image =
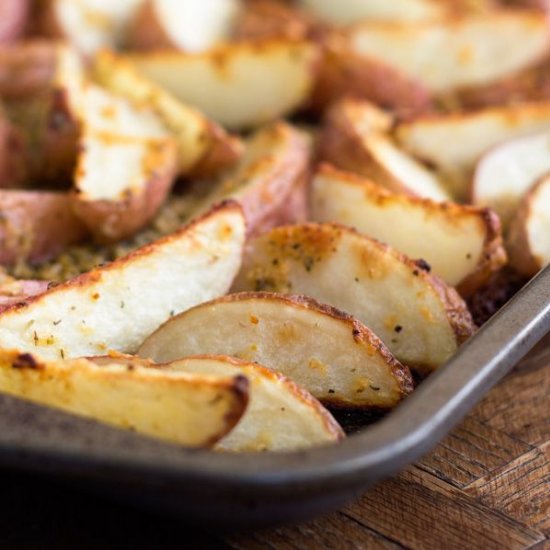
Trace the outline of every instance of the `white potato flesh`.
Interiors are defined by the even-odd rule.
[[[86,127],[96,132],[101,132],[123,137],[135,138],[158,138],[167,137],[171,134],[156,113],[148,106],[139,107],[126,99],[94,85],[88,85],[85,90],[83,98],[83,107],[81,116],[84,120]]]
[[[125,98],[137,107],[141,105],[153,111],[177,141],[179,147],[180,173],[184,174],[190,172],[208,153],[212,153],[217,157],[220,170],[234,163],[240,155],[242,147],[239,139],[229,135],[220,127],[209,120],[199,111],[176,98],[159,86],[138,74],[130,63],[111,52],[104,51],[95,56],[94,75],[102,85],[111,93]]]
[[[521,273],[527,276],[533,276],[541,269],[550,264],[550,178],[547,174],[535,184],[522,199],[517,212],[511,223],[510,229],[507,236],[507,245],[509,250],[511,266]]]
[[[194,446],[210,446],[228,433],[243,415],[248,401],[247,380],[236,372],[227,376],[212,376],[148,368],[135,364],[128,366],[114,362],[99,366],[85,359],[61,360],[44,363],[30,354],[1,350],[0,355],[0,391],[31,401],[57,408],[120,428],[132,430],[145,435],[181,445]]]
[[[395,179],[407,194],[439,201],[450,200],[449,194],[440,180],[436,175],[396,145],[391,138],[382,134],[372,133],[364,137],[364,144],[366,149],[377,163]]]
[[[303,104],[308,97],[314,81],[314,69],[319,56],[317,46],[306,41],[273,40],[260,43],[245,43],[222,46],[200,54],[188,54],[181,52],[161,52],[130,55],[130,60],[141,73],[167,90],[180,100],[196,107],[209,117],[231,129],[249,128],[291,113]]]
[[[341,0],[337,2],[332,0],[299,0],[300,5],[322,20],[339,25],[345,25],[368,19],[371,20],[392,21],[417,22],[441,18],[445,14],[445,10],[441,3],[433,0]]]
[[[354,52],[368,57],[380,59],[411,77],[421,82],[434,92],[444,92],[459,87],[477,86],[489,83],[513,74],[543,58],[549,52],[550,38],[546,16],[537,12],[517,11],[502,11],[482,15],[416,24],[382,23],[361,23],[351,30],[350,39]]]
[[[169,169],[172,165],[170,152],[163,147],[165,143],[161,140],[148,140],[127,138],[96,132],[85,132],[81,140],[82,152],[79,158],[77,177],[75,184],[79,200],[99,200],[122,201],[129,196],[144,193],[149,183],[157,171]]]
[[[412,381],[408,369],[399,364],[378,338],[358,321],[334,309],[302,296],[286,296],[268,293],[241,293],[223,297],[195,307],[169,320],[147,338],[138,351],[138,355],[160,362],[167,362],[191,355],[208,354],[221,354],[260,364],[291,379],[324,403],[351,408],[393,408],[412,390]]]
[[[6,348],[30,350],[37,356],[46,359],[106,354],[109,350],[133,352],[148,334],[171,316],[202,302],[222,295],[227,292],[241,263],[245,232],[244,218],[240,207],[234,203],[227,203],[174,233],[137,250],[126,257],[82,275],[20,305],[7,309],[0,314],[0,340]]]
[[[124,30],[136,12],[143,0],[53,0],[53,15],[59,28],[69,42],[84,54],[89,55],[104,47],[115,47],[120,45],[124,37]]]
[[[355,228],[362,233],[386,243],[413,258],[422,258],[430,264],[434,273],[451,286],[459,287],[461,293],[469,294],[482,284],[506,262],[498,219],[485,209],[451,203],[441,203],[390,193],[371,182],[348,173],[338,171],[327,165],[322,165],[313,181],[311,193],[311,217],[316,222],[338,222]]]
[[[203,51],[230,37],[234,22],[240,10],[240,0],[152,0],[159,25],[163,28],[170,41],[176,46],[185,51],[196,52]]]
[[[476,164],[484,153],[499,144],[511,139],[550,129],[550,102],[493,107],[470,113],[461,113],[420,117],[408,123],[404,123],[397,128],[397,138],[404,148],[421,159],[427,161],[437,168],[452,183],[454,194],[460,199],[465,199],[469,194],[472,174]]]
[[[249,381],[250,400],[247,410],[237,426],[214,447],[218,450],[236,452],[253,452],[274,451],[285,452],[334,443],[342,439],[344,435],[340,427],[324,407],[307,392],[285,377],[259,365],[225,357],[213,357],[204,356],[187,358],[164,365],[161,370],[193,373],[205,375],[231,376],[240,375],[245,376]]]
[[[524,195],[540,177],[550,171],[550,131],[508,141],[496,147],[483,156],[475,168],[472,186],[472,200],[474,204],[489,206],[499,214],[504,227],[508,225],[518,207],[519,203]]]
[[[311,223],[275,228],[248,243],[242,269],[233,287],[233,291],[268,291],[308,295],[322,303],[326,303],[354,316],[378,335],[400,362],[420,370],[431,371],[443,364],[456,350],[459,344],[472,333],[473,327],[470,315],[465,304],[455,291],[437,278],[427,273],[422,263],[418,264],[380,243],[343,226]]]

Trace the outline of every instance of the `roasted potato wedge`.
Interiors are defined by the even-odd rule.
[[[112,93],[122,96],[136,105],[144,105],[153,110],[177,141],[179,148],[180,173],[203,177],[211,176],[233,165],[241,155],[243,147],[241,140],[237,137],[228,135],[224,129],[206,118],[202,113],[180,101],[160,87],[138,74],[130,63],[119,56],[104,50],[95,57],[94,74],[99,83]]]
[[[347,33],[332,31],[324,34],[321,41],[322,47],[322,56],[318,74],[309,104],[313,111],[322,111],[336,101],[346,97],[355,97],[371,101],[383,107],[392,109],[402,117],[408,117],[414,114],[428,112],[433,109],[433,95],[423,83],[388,63],[384,57],[368,56],[355,51]]]
[[[246,412],[236,427],[215,446],[216,450],[237,452],[294,451],[316,446],[335,443],[344,438],[343,431],[327,410],[307,392],[285,377],[255,363],[250,363],[227,357],[200,356],[186,358],[164,365],[161,369],[173,372],[184,372],[205,375],[214,375],[232,377],[240,375],[246,377],[250,384],[250,401]]]
[[[352,171],[373,179],[377,183],[395,192],[442,201],[450,198],[443,184],[436,175],[397,146],[389,135],[384,132],[391,127],[391,117],[369,103],[353,100],[345,100],[335,105],[328,113],[323,130],[319,140],[319,159],[327,161],[340,168]]]
[[[223,375],[210,376],[166,369],[145,368],[138,364],[122,365],[115,362],[101,367],[86,359],[62,360],[45,362],[30,354],[0,349],[0,391],[25,399],[61,409],[121,428],[128,429],[173,443],[189,446],[210,446],[228,433],[242,417],[248,403],[248,381],[236,371],[227,376]]]
[[[539,102],[488,108],[470,113],[458,113],[420,117],[415,120],[401,124],[397,129],[397,140],[411,153],[434,166],[445,178],[451,187],[456,198],[465,199],[470,193],[471,178],[476,164],[485,152],[498,144],[514,138],[545,130],[550,128],[550,102]]]
[[[50,259],[67,246],[78,242],[88,235],[88,231],[84,225],[71,209],[71,201],[67,193],[59,192],[36,191],[0,190],[0,265],[11,265],[19,261],[41,262]]]
[[[311,147],[307,136],[285,122],[277,122],[256,131],[246,143],[245,153],[235,168],[219,180],[213,189],[197,207],[199,212],[206,210],[223,199],[234,199],[241,203],[245,214],[249,234],[258,234],[275,226],[305,220],[307,214],[306,177],[309,168]]]
[[[178,168],[176,143],[168,139],[149,140],[128,138],[105,133],[85,131],[80,142],[82,151],[78,161],[74,189],[71,194],[73,211],[99,242],[115,242],[131,236],[151,221],[167,198],[176,176]]]
[[[14,42],[23,35],[30,11],[29,0],[0,0],[0,44],[6,44]]]
[[[488,206],[497,212],[505,228],[514,216],[522,198],[538,179],[550,171],[550,131],[528,136],[507,141],[493,148],[482,157],[476,166],[472,181],[471,197],[474,204]]]
[[[276,228],[249,243],[242,269],[233,287],[234,291],[248,290],[306,294],[323,303],[329,304],[356,317],[381,338],[398,360],[415,369],[428,372],[437,368],[451,356],[462,342],[472,334],[474,327],[466,305],[455,291],[429,272],[429,266],[423,261],[413,261],[392,249],[349,228],[333,224],[309,224]]]
[[[220,296],[227,292],[241,263],[245,231],[244,219],[240,206],[234,203],[226,203],[177,231],[135,251],[127,256],[75,278],[23,303],[6,310],[0,314],[0,340],[4,347],[32,351],[37,357],[52,359],[104,354],[110,350],[133,352],[146,336],[171,316],[199,303]]]
[[[328,165],[322,165],[313,180],[311,192],[311,219],[320,222],[338,222],[355,228],[365,234],[386,243],[413,258],[424,258],[432,268],[433,273],[458,290],[464,296],[469,296],[490,279],[491,275],[506,263],[506,254],[503,247],[499,219],[490,209],[461,205],[454,203],[437,203],[433,201],[388,192],[369,180],[335,169]]]
[[[281,39],[254,43],[245,42],[221,46],[199,54],[176,52],[159,52],[130,55],[129,59],[141,73],[167,90],[180,100],[198,108],[211,118],[225,126],[234,129],[250,128],[291,113],[306,102],[314,82],[319,53],[315,44],[307,41],[294,41]]]
[[[177,145],[160,119],[153,111],[142,107],[138,108],[125,99],[109,93],[96,86],[89,85],[83,93],[81,114],[82,120],[82,129],[79,142],[80,153],[76,169],[72,195],[72,208],[98,240],[104,242],[117,241],[132,235],[151,220],[164,202],[178,173],[178,158]]]
[[[113,48],[123,45],[126,39],[127,28],[143,0],[40,0],[41,4],[39,28],[40,32],[47,36],[64,40],[71,44],[85,56],[91,56],[100,49],[108,47]]]
[[[432,93],[440,93],[461,87],[485,85],[513,74],[538,62],[550,52],[550,36],[546,14],[521,10],[499,10],[484,14],[411,24],[365,22],[357,24],[350,32],[350,42],[353,53],[371,58],[379,59],[413,79],[423,83]]]
[[[512,222],[508,233],[507,244],[510,256],[510,264],[517,271],[527,276],[533,276],[541,269],[550,263],[550,176],[545,174],[527,193],[522,200]]]
[[[241,7],[241,0],[175,0],[144,0],[132,22],[128,31],[128,44],[130,48],[144,50],[165,49],[169,48],[183,51],[198,52],[206,50],[229,39],[232,33],[234,24]]]
[[[413,388],[409,370],[398,363],[380,340],[370,330],[357,320],[329,306],[325,306],[303,296],[287,296],[269,293],[240,293],[226,296],[195,307],[169,320],[144,341],[137,354],[161,362],[167,362],[191,355],[206,354],[223,354],[260,364],[291,379],[325,404],[341,407],[364,409],[390,409],[399,403]]]

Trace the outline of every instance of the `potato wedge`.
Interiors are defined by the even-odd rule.
[[[198,2],[194,0],[144,0],[132,22],[128,31],[128,44],[130,48],[144,50],[164,49],[168,48],[192,52],[198,52],[206,50],[230,38],[235,20],[241,8],[241,0],[202,0]]]
[[[461,87],[482,85],[497,81],[538,62],[550,52],[550,37],[546,16],[542,13],[519,10],[501,10],[488,13],[439,21],[410,24],[365,22],[357,25],[350,31],[350,41],[353,52],[382,61],[427,86],[431,92],[438,93]]]
[[[214,447],[218,450],[235,452],[294,451],[316,446],[335,443],[344,438],[343,431],[327,410],[307,392],[285,377],[257,364],[241,361],[230,357],[206,355],[182,359],[162,366],[162,371],[193,373],[199,375],[214,375],[232,377],[240,375],[246,377],[250,384],[250,399],[248,408],[239,424]]]
[[[67,193],[59,192],[4,190],[0,190],[0,265],[12,265],[19,261],[41,262],[50,259],[67,246],[79,242],[89,234],[84,225],[71,209],[71,201]]]
[[[513,219],[507,237],[507,245],[509,252],[511,266],[519,272],[527,276],[533,276],[541,269],[550,264],[550,176],[547,174],[532,187],[523,198]]]
[[[37,280],[26,280],[9,278],[3,279],[0,284],[0,312],[11,305],[25,301],[29,297],[41,294],[47,290],[49,285],[49,281]]]
[[[328,165],[321,165],[312,183],[311,196],[311,219],[320,222],[338,222],[355,228],[365,234],[386,243],[413,258],[424,258],[432,268],[433,273],[458,290],[462,296],[469,296],[490,279],[491,275],[506,263],[506,254],[504,250],[498,217],[490,209],[461,205],[454,203],[437,203],[430,200],[390,193],[372,182],[349,173],[339,171]]]
[[[29,0],[0,0],[0,44],[6,44],[14,42],[23,35],[30,11]]]
[[[138,350],[138,355],[164,363],[192,355],[207,354],[223,354],[260,364],[291,379],[325,404],[341,407],[364,409],[390,409],[399,403],[413,388],[409,370],[397,362],[386,347],[370,330],[357,320],[329,306],[322,305],[305,296],[286,296],[278,294],[250,292],[230,295],[199,305],[169,320],[147,338]]]
[[[440,366],[454,353],[459,345],[472,334],[474,327],[466,305],[455,291],[429,272],[429,266],[423,261],[415,262],[390,248],[351,229],[334,224],[309,224],[276,228],[250,242],[241,271],[233,287],[233,291],[248,290],[306,294],[322,303],[329,304],[356,317],[381,338],[398,360],[415,369],[428,372]]]
[[[322,56],[318,75],[309,104],[313,110],[322,111],[336,101],[346,97],[355,97],[371,101],[383,107],[392,109],[403,117],[409,117],[414,114],[429,112],[433,107],[433,95],[421,81],[410,76],[390,64],[382,57],[366,56],[355,51],[347,33],[333,32],[322,35]]]
[[[399,142],[414,155],[430,163],[442,174],[452,187],[455,198],[464,199],[470,194],[471,178],[476,164],[482,155],[498,144],[514,138],[520,137],[550,128],[550,101],[526,104],[512,105],[501,107],[493,107],[470,113],[460,113],[422,117],[400,125],[397,129],[397,137]]]
[[[39,26],[41,33],[47,36],[67,41],[85,56],[91,56],[101,48],[122,46],[125,40],[127,28],[143,0],[41,0],[42,3]]]
[[[449,195],[443,184],[436,175],[399,148],[385,132],[391,125],[391,117],[369,103],[353,100],[345,100],[335,105],[328,113],[323,130],[319,140],[319,159],[327,161],[340,168],[352,171],[373,179],[377,183],[393,191],[440,201],[449,200]]]
[[[305,180],[309,168],[311,147],[306,135],[284,122],[277,122],[256,131],[246,143],[245,153],[235,168],[219,180],[213,189],[197,207],[199,212],[206,210],[221,200],[230,199],[236,200],[242,205],[247,222],[248,235],[258,234],[275,226],[300,221],[305,221],[307,213],[307,202]]]
[[[204,177],[211,176],[234,164],[242,154],[243,146],[239,137],[228,135],[224,129],[206,118],[202,113],[180,101],[160,87],[138,74],[128,61],[108,51],[102,51],[95,57],[94,76],[102,86],[112,93],[124,97],[138,107],[145,105],[155,113],[177,141],[179,150],[180,173]]]
[[[382,21],[401,21],[409,23],[436,20],[446,15],[445,2],[430,0],[393,0],[389,2],[385,0],[341,0],[337,2],[330,0],[299,0],[299,5],[325,22],[337,25],[347,25],[365,20]]]
[[[204,301],[220,296],[227,292],[241,263],[245,231],[244,217],[238,204],[227,202],[174,233],[141,248],[125,257],[68,281],[25,303],[5,310],[0,316],[0,340],[4,347],[32,351],[38,358],[53,359],[104,354],[112,349],[122,352],[133,352],[148,334],[173,315]]]
[[[196,107],[209,117],[231,129],[250,128],[291,113],[304,104],[308,97],[314,81],[319,54],[317,47],[308,41],[294,41],[281,39],[255,43],[241,43],[221,46],[200,54],[188,54],[180,52],[166,52],[135,54],[128,57],[138,71],[171,93],[180,100]]]
[[[72,210],[82,221],[98,242],[108,243],[117,241],[131,236],[151,221],[161,207],[169,193],[176,176],[178,167],[176,145],[173,141],[164,139],[154,140],[133,139],[100,132],[85,131],[80,142],[82,152],[78,161],[76,179],[71,197]]]
[[[80,150],[72,193],[72,207],[99,242],[114,242],[130,236],[143,227],[154,217],[166,198],[177,175],[178,169],[177,145],[158,116],[150,109],[135,106],[123,98],[109,93],[94,85],[88,85],[83,93],[80,113],[82,130],[79,141]]]
[[[550,171],[550,131],[549,131],[507,141],[493,148],[482,157],[476,166],[472,180],[471,199],[474,204],[488,206],[497,212],[501,219],[503,226],[507,227],[514,215],[525,193],[544,175]]]
[[[85,359],[44,362],[30,354],[0,349],[0,391],[28,400],[94,419],[120,428],[133,430],[142,434],[180,445],[204,447],[212,445],[230,431],[242,417],[248,403],[248,381],[236,371],[228,376],[211,376],[166,369],[162,370],[142,367],[138,364],[122,365],[115,362],[101,367]]]

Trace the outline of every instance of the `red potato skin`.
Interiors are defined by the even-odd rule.
[[[274,0],[257,0],[248,2],[246,8],[240,14],[236,21],[233,35],[235,40],[240,41],[260,40],[284,37],[293,40],[312,38],[321,31],[321,25],[307,14],[296,7]]]
[[[159,145],[157,168],[152,174],[141,193],[137,194],[130,194],[119,201],[111,200],[93,200],[83,196],[77,186],[71,193],[71,205],[73,210],[99,243],[111,243],[130,237],[150,222],[165,201],[172,187],[178,172],[178,160],[177,147],[174,142],[168,140]]]
[[[189,171],[187,175],[191,178],[209,178],[217,175],[225,170],[230,168],[236,164],[244,152],[244,144],[240,137],[231,135],[219,126],[209,121],[208,125],[207,138],[210,145],[205,153],[193,167]]]
[[[307,194],[307,184],[310,178],[310,147],[305,138],[298,132],[285,125],[277,124],[274,128],[274,132],[290,132],[291,145],[287,147],[286,156],[279,166],[276,174],[269,173],[265,181],[240,199],[246,217],[249,236],[256,236],[276,226],[303,221],[307,218],[308,207]],[[259,165],[255,163],[250,170],[258,169]],[[268,157],[265,162],[272,162]]]
[[[0,141],[6,148],[4,152],[0,152],[0,187],[19,188],[33,186],[39,183],[43,187],[48,185],[57,188],[71,180],[78,154],[78,139],[80,132],[80,124],[69,106],[67,92],[60,89],[53,89],[22,101],[11,101],[6,104],[7,115],[15,113],[13,122],[4,123],[4,129],[0,121]]]
[[[13,99],[18,100],[44,92],[50,87],[56,68],[56,49],[54,43],[40,40],[20,44],[0,47],[0,96],[6,99]]]
[[[25,173],[24,160],[24,146],[22,134],[0,113],[0,188],[6,189],[19,187],[24,178]]]
[[[29,7],[29,0],[0,0],[0,45],[13,43],[21,37],[25,30],[30,12]]]
[[[84,226],[72,212],[69,196],[65,193],[28,191],[2,190],[0,194],[0,265],[11,265],[20,260],[34,262],[42,262],[53,257],[67,246],[81,241],[88,233]]]
[[[50,284],[48,281],[36,280],[15,280],[0,285],[0,312],[15,304],[23,302],[32,296],[36,296],[46,292]]]
[[[354,54],[351,47],[343,35],[333,32],[322,42],[323,54],[318,76],[311,100],[311,108],[315,111],[323,110],[336,101],[345,97],[353,97],[368,100],[384,108],[392,109],[401,118],[408,118],[414,115],[422,114],[433,110],[433,97],[424,85],[411,79],[380,60]]]
[[[181,50],[171,39],[162,26],[156,13],[154,0],[145,0],[138,10],[129,27],[127,33],[126,41],[127,45],[130,49],[139,51],[158,50]]]

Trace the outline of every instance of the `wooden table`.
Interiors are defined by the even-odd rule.
[[[338,512],[304,525],[221,537],[212,534],[192,533],[178,521],[129,509],[108,501],[26,476],[1,475],[0,548],[168,548],[212,548],[301,550],[306,549],[370,549],[385,548],[506,550],[550,547],[550,338],[543,343],[487,396],[454,433],[445,440],[428,456],[396,477],[374,487],[357,502]]]

